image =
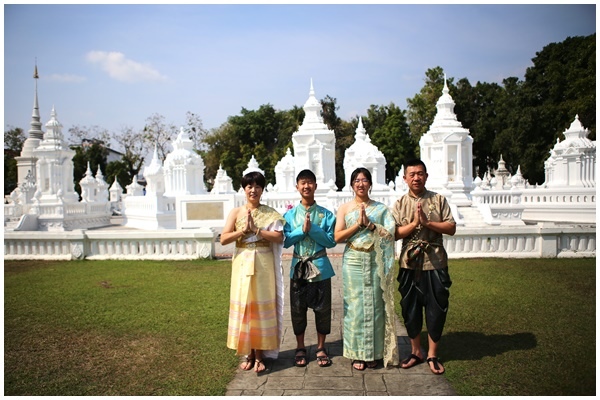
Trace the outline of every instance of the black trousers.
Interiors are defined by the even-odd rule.
[[[400,303],[405,326],[409,337],[413,339],[421,333],[423,322],[423,308],[425,311],[427,330],[434,343],[440,340],[445,323],[449,304],[449,289],[452,283],[447,268],[426,271],[422,271],[400,268],[398,279],[400,283],[399,290],[402,297]]]
[[[326,335],[330,333],[331,327],[331,278],[314,282],[308,282],[304,280],[290,280],[290,287],[291,319],[295,336],[305,333],[307,323],[307,312],[308,308],[312,308],[315,315],[315,323],[317,332]]]

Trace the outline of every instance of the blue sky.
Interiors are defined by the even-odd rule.
[[[187,110],[198,114],[207,129],[218,127],[232,115],[239,115],[242,108],[254,110],[268,103],[281,110],[303,105],[307,99],[312,77],[317,98],[335,97],[339,106],[338,115],[344,119],[365,114],[370,105],[388,105],[391,101],[405,110],[406,99],[414,96],[423,86],[426,70],[438,66],[456,80],[466,77],[471,82],[498,82],[513,76],[522,79],[531,59],[548,44],[562,41],[571,36],[586,36],[596,31],[596,4],[575,5],[384,4],[378,5],[346,4],[213,5],[205,4],[169,5],[4,5],[4,127],[30,128],[34,88],[33,72],[36,58],[39,72],[38,91],[42,123],[47,123],[54,105],[65,134],[72,125],[97,126],[117,132],[126,125],[140,130],[148,117],[156,113],[163,115],[167,124],[184,125]]]

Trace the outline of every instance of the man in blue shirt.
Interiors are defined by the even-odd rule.
[[[290,297],[292,325],[297,341],[297,345],[295,357],[295,365],[299,367],[307,366],[307,354],[304,342],[305,331],[307,324],[307,308],[312,308],[315,315],[315,321],[318,338],[318,344],[316,354],[318,365],[324,367],[331,365],[331,361],[325,348],[325,339],[331,328],[331,279],[335,274],[330,261],[326,253],[326,248],[333,248],[336,244],[334,240],[335,216],[332,212],[316,204],[314,196],[317,187],[315,174],[306,168],[298,174],[296,187],[302,197],[300,203],[285,213],[284,217],[287,222],[284,227],[284,248],[295,247],[290,272]]]

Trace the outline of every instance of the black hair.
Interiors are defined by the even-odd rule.
[[[263,174],[257,171],[253,171],[248,173],[242,177],[241,184],[242,188],[244,188],[249,185],[253,184],[257,184],[258,185],[264,190],[266,183],[265,176],[264,178]]]
[[[369,183],[372,187],[372,178],[371,174],[369,170],[363,167],[359,167],[354,170],[351,175],[350,183],[351,187],[359,173],[360,174],[361,172],[369,182]]]
[[[316,184],[316,177],[314,173],[310,170],[308,169],[304,169],[298,173],[296,180],[297,184],[301,179],[312,179]]]
[[[420,166],[418,165],[423,166],[424,171],[426,174],[427,170],[425,163],[420,159],[418,158],[414,158],[405,162],[404,167],[405,172],[408,167]]]

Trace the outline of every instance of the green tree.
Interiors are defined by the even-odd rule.
[[[585,37],[570,37],[559,43],[552,43],[544,47],[532,60],[533,66],[528,68],[525,74],[524,90],[532,107],[540,107],[541,123],[552,133],[559,131],[551,137],[554,139],[566,129],[574,119],[575,115],[579,115],[580,121],[593,133],[591,140],[595,140],[596,116],[596,34]]]
[[[371,105],[367,111],[367,115],[363,120],[365,129],[370,136],[372,143],[386,156],[386,182],[394,181],[403,164],[407,159],[415,157],[416,151],[416,146],[410,134],[405,112],[392,103],[387,106],[381,106]]]
[[[285,154],[286,149],[292,146],[291,138],[298,125],[299,110],[295,109],[291,111],[276,111],[271,104],[261,105],[258,110],[249,110],[242,108],[241,115],[228,117],[228,122],[206,136],[205,140],[208,150],[204,153],[207,179],[210,183],[220,164],[232,180],[234,187],[238,189],[243,172],[246,168],[252,156],[259,162],[259,166],[265,173],[267,182],[275,184],[274,166]]]
[[[99,166],[103,175],[105,175],[107,162],[108,150],[102,142],[93,140],[91,144],[84,146],[73,146],[75,154],[72,160],[73,162],[73,175],[76,191],[81,195],[81,188],[79,184],[80,180],[84,177],[88,167],[88,164],[93,175],[95,176]]]
[[[22,128],[9,126],[7,131],[4,131],[4,149],[12,150],[12,151],[20,153],[22,149],[24,143],[27,138]]]
[[[8,130],[4,132],[4,195],[10,194],[17,186],[18,182],[18,174],[17,163],[15,157],[19,156],[26,138],[26,137],[22,128],[8,126]]]
[[[336,132],[336,150],[335,154],[336,160],[335,166],[336,170],[336,186],[342,189],[345,185],[345,172],[343,168],[343,163],[346,149],[354,143],[354,138],[355,132],[358,126],[358,116],[349,121],[341,120],[337,131]]]
[[[524,82],[520,82],[515,77],[503,80],[505,95],[499,103],[498,110],[506,122],[504,127],[494,140],[493,150],[495,154],[502,154],[509,170],[514,173],[520,164],[523,173],[530,183],[543,183],[545,178],[544,163],[557,139],[563,139],[562,134],[578,114],[581,121],[590,131],[590,139],[594,141],[596,124],[595,101],[595,34],[587,37],[568,38],[560,43],[553,43],[546,46],[532,60],[533,66],[527,69]]]
[[[422,135],[426,133],[433,122],[437,111],[436,104],[442,93],[444,85],[444,72],[440,66],[426,70],[426,75],[425,84],[422,88],[419,93],[412,98],[407,98],[407,112],[406,116],[409,124],[411,134],[415,143],[418,143]],[[448,85],[451,85],[453,79],[447,79]]]
[[[335,147],[335,159],[336,187],[343,188],[345,184],[345,173],[343,167],[343,162],[345,154],[345,150],[353,143],[355,131],[358,125],[358,117],[354,118],[350,121],[345,121],[337,116],[337,110],[339,110],[337,103],[337,99],[328,95],[320,101],[322,108],[321,114],[323,121],[329,129],[334,131],[336,140]]]
[[[506,93],[503,87],[495,83],[484,83],[478,82],[474,88],[465,77],[457,82],[456,87],[452,90],[455,103],[455,113],[458,119],[465,128],[469,129],[470,134],[473,138],[473,170],[476,175],[481,177],[490,168],[496,168],[500,154],[496,154],[494,148],[494,140],[506,125],[505,114],[503,103]]]
[[[113,185],[115,178],[121,187],[121,188],[125,189],[132,181],[132,176],[130,175],[129,164],[123,160],[109,162],[106,166],[105,180],[109,185]]]

